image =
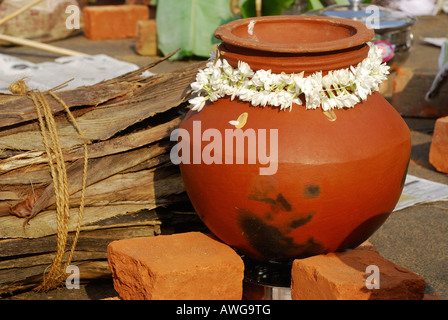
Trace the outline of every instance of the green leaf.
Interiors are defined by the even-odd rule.
[[[319,9],[325,8],[319,0],[308,0],[308,4],[307,7],[308,11],[317,10],[321,10]]]
[[[158,48],[165,55],[181,49],[172,59],[172,60],[190,56],[209,57],[210,52],[215,44],[220,42],[214,37],[214,33],[217,27],[228,22],[235,19],[230,10],[229,0],[158,0],[156,18],[157,26]]]
[[[241,9],[241,13],[243,18],[255,17],[256,15],[256,13],[255,0],[246,0],[240,7]]]
[[[295,0],[263,0],[262,3],[262,15],[264,16],[281,15],[283,9],[289,9],[292,4],[294,4]],[[243,18],[254,17],[256,16],[256,9],[255,0],[246,0],[241,6],[242,16]]]
[[[266,0],[262,2],[262,15],[268,16],[269,15],[281,15],[283,9],[289,9],[291,5],[296,1],[292,0],[276,0],[266,1]]]
[[[347,0],[335,0],[335,3],[338,5],[347,5],[351,3]]]

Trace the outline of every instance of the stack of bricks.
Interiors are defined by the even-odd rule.
[[[135,49],[138,54],[148,56],[157,56],[157,32],[155,19],[151,17],[149,5],[145,4],[125,4],[121,5],[84,6],[83,10],[84,22],[84,35],[91,40],[119,39],[130,38],[136,38]]]
[[[113,275],[114,287],[120,298],[126,300],[158,299],[177,300],[238,300],[248,296],[243,294],[244,263],[240,257],[233,249],[211,236],[198,232],[188,232],[170,235],[120,240],[110,243],[108,247],[108,262]],[[296,259],[293,264],[291,278],[291,299],[296,300],[332,300],[336,299],[347,300],[388,300],[392,299],[415,300],[424,299],[425,281],[420,276],[381,257],[372,245],[363,245],[353,250],[301,259]]]

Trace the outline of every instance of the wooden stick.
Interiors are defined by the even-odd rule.
[[[36,0],[28,4],[16,11],[12,13],[4,18],[0,20],[0,25],[4,25],[3,24],[17,16],[23,12],[27,10],[31,7],[34,6],[43,1],[44,0]]]
[[[256,0],[256,13],[257,17],[260,17],[261,16],[262,8],[262,1],[260,0]]]
[[[10,42],[16,44],[30,47],[46,51],[57,54],[71,56],[89,56],[87,54],[67,49],[61,48],[31,40],[21,38],[5,35],[0,34],[0,40],[2,40]]]

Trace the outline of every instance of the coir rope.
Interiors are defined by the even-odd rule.
[[[49,272],[44,272],[43,283],[36,288],[37,291],[49,291],[63,284],[67,276],[65,271],[68,265],[70,265],[79,235],[84,209],[88,159],[86,139],[75,119],[65,102],[54,93],[53,90],[60,89],[64,84],[46,92],[33,91],[28,88],[23,80],[18,80],[11,85],[9,89],[12,93],[17,94],[25,95],[32,99],[36,109],[40,128],[54,186],[56,203],[57,221],[57,247],[56,254],[50,266],[51,268]],[[78,222],[71,249],[66,262],[65,268],[62,268],[62,261],[65,253],[69,228],[69,221],[70,217],[69,206],[69,198],[67,174],[61,146],[54,117],[50,106],[46,98],[47,93],[50,95],[63,106],[70,120],[84,141],[84,162],[81,201],[79,209]]]

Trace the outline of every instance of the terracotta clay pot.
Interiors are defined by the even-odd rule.
[[[221,132],[223,147],[226,129],[236,129],[229,121],[238,119],[241,114],[247,113],[247,120],[242,132],[265,130],[268,153],[278,147],[278,162],[269,164],[277,168],[274,174],[260,175],[260,168],[267,168],[267,163],[250,163],[245,149],[244,164],[227,164],[181,163],[180,168],[188,196],[201,219],[216,236],[242,254],[257,260],[286,260],[354,248],[367,239],[382,225],[394,208],[402,192],[410,157],[411,141],[409,129],[398,112],[376,91],[356,107],[334,110],[336,120],[328,118],[321,109],[307,110],[305,106],[293,105],[292,110],[283,111],[272,107],[254,107],[247,103],[226,98],[207,104],[201,112],[189,111],[179,127],[190,133],[191,155],[200,154],[212,142],[210,137],[200,137],[208,128]],[[238,60],[246,61],[253,70],[264,69],[279,73],[328,71],[356,65],[368,55],[367,43],[373,36],[373,31],[354,21],[323,17],[277,16],[238,20],[217,28],[215,36],[223,41],[219,48],[222,57],[236,68]],[[247,32],[250,21],[255,21],[252,35]],[[192,142],[198,138],[202,140],[201,146]],[[224,146],[221,154],[214,154],[224,159]],[[233,156],[239,151],[234,143]],[[277,130],[276,138],[273,130]]]

